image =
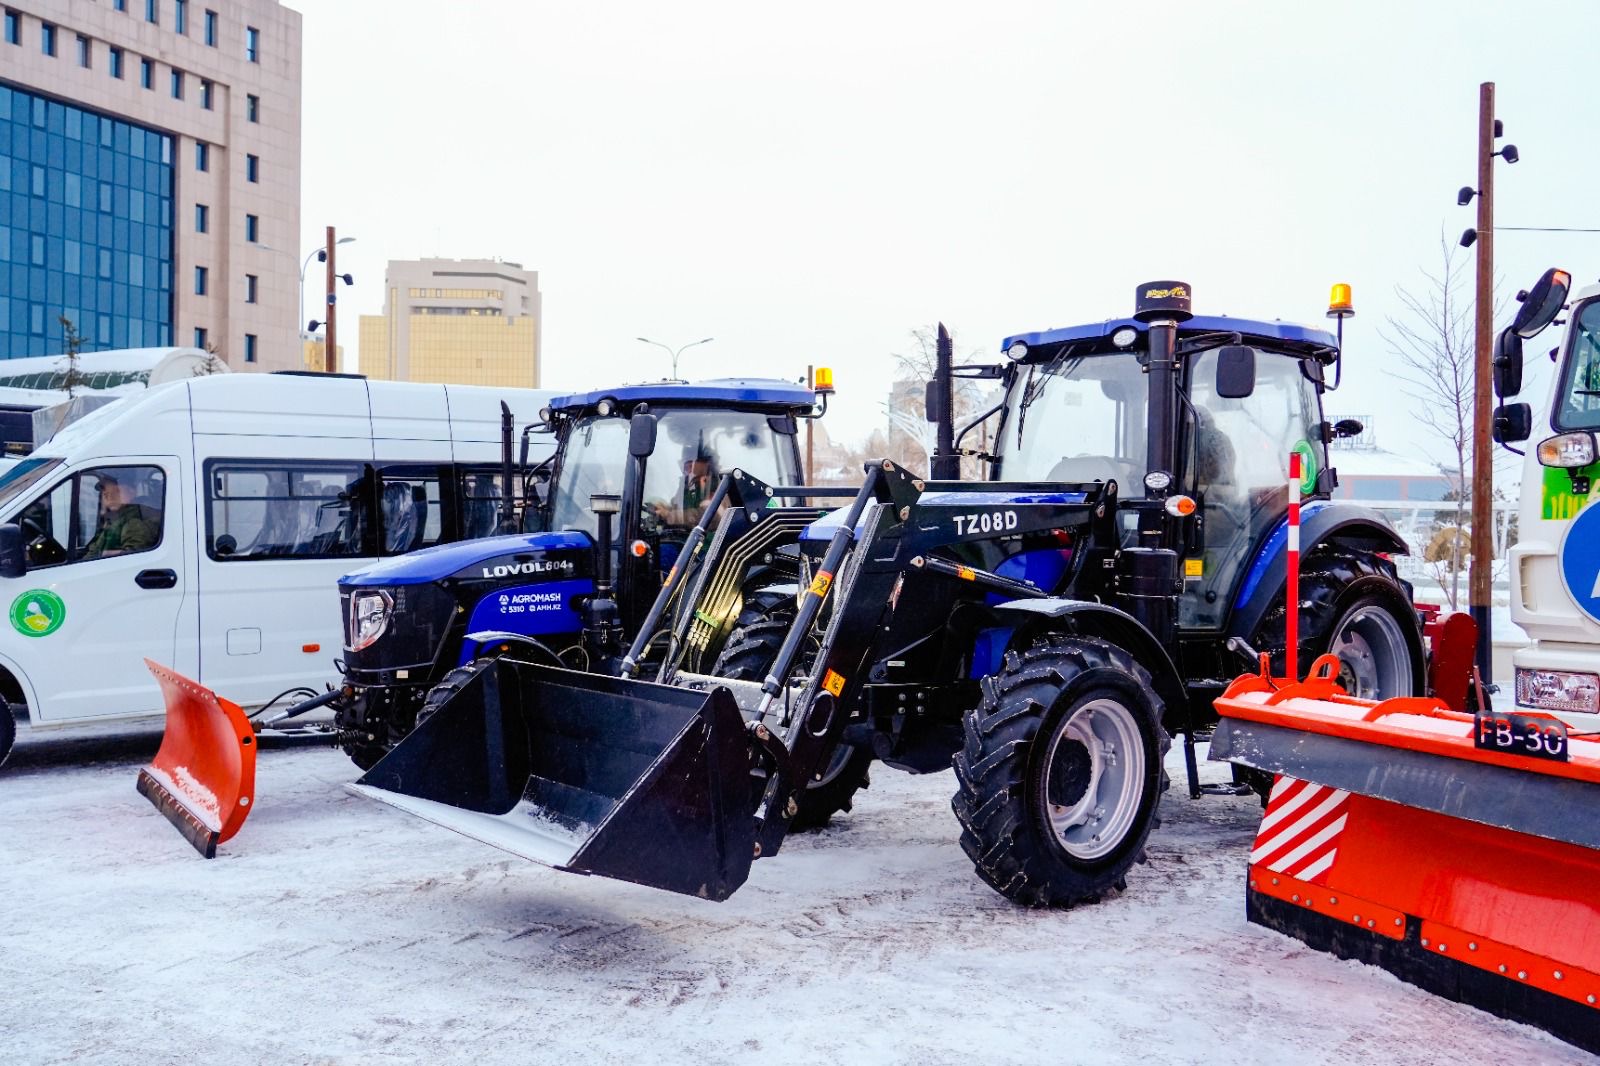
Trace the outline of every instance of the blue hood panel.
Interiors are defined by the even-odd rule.
[[[593,542],[587,534],[576,532],[548,532],[542,533],[506,535],[440,545],[390,558],[342,577],[340,586],[389,586],[433,583],[450,577],[475,564],[521,554],[592,549]]]

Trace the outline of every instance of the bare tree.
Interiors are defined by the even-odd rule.
[[[1458,258],[1458,247],[1440,232],[1441,266],[1435,271],[1421,270],[1425,284],[1419,289],[1395,287],[1405,314],[1391,318],[1381,334],[1404,368],[1399,375],[1407,394],[1416,401],[1413,411],[1416,420],[1446,445],[1446,468],[1453,481],[1453,512],[1448,522],[1438,523],[1421,556],[1440,586],[1452,610],[1459,606],[1462,580],[1470,563],[1469,513],[1471,504],[1475,369],[1475,310],[1469,269]]]
[[[923,326],[910,331],[911,344],[906,350],[891,354],[896,366],[896,376],[885,410],[889,425],[885,440],[889,450],[886,457],[924,471],[930,466],[935,443],[936,427],[925,419],[925,386],[934,377],[937,364],[937,326]],[[980,412],[985,396],[979,380],[957,377],[953,383],[953,418],[958,431]],[[981,360],[984,354],[980,348],[970,348],[963,354],[955,354],[955,363]],[[962,462],[963,477],[977,477],[976,460],[967,459]]]

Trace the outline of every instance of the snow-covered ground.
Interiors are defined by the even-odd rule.
[[[256,813],[214,861],[204,862],[134,790],[135,771],[156,745],[151,735],[21,743],[0,787],[0,1063],[474,1063],[963,1063],[1574,1063],[1594,1060],[1537,1032],[1425,994],[1377,970],[1333,959],[1243,920],[1244,861],[1259,812],[1253,800],[1168,798],[1148,865],[1136,869],[1123,896],[1067,912],[1023,911],[979,884],[956,843],[949,773],[919,779],[881,769],[853,812],[820,834],[792,837],[729,902],[717,904],[544,869],[343,791],[355,768],[333,751],[263,752]]]

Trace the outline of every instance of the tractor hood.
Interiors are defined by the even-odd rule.
[[[970,509],[970,515],[978,521],[970,532],[988,531],[993,525],[984,525],[982,516],[998,513],[1004,518],[1005,509],[1033,505],[1078,505],[1087,502],[1093,493],[1088,489],[1081,491],[972,491],[950,492],[930,491],[919,497],[918,508],[933,508]],[[802,531],[801,540],[809,542],[826,542],[844,521],[849,508],[840,508],[830,512],[809,525]],[[863,534],[868,517],[865,512],[857,525],[857,534]],[[958,532],[965,532],[965,522],[960,522]],[[968,512],[962,511],[960,517],[965,518]]]
[[[435,546],[384,560],[340,578],[340,588],[433,584],[450,579],[475,580],[502,579],[519,575],[565,577],[591,573],[593,541],[585,532],[546,532],[526,534],[513,534]]]

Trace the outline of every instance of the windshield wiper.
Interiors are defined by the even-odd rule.
[[[1044,365],[1042,375],[1036,375],[1038,364],[1029,367],[1029,375],[1023,386],[1023,397],[1019,404],[1017,434],[1018,447],[1022,447],[1022,435],[1028,409],[1049,384],[1053,376],[1059,373],[1071,373],[1081,364],[1083,357],[1079,355],[1069,366],[1063,367],[1074,349],[1069,345],[1063,347],[1049,363]]]

